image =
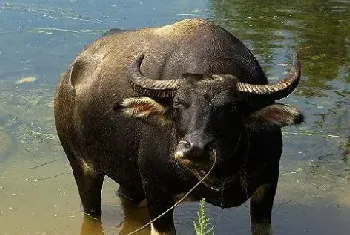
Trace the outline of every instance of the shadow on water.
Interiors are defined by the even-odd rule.
[[[101,35],[105,30],[115,27],[126,29],[167,24],[180,19],[193,17],[208,18],[229,30],[246,44],[258,59],[272,82],[283,77],[289,65],[291,52],[299,48],[302,61],[302,78],[297,91],[283,101],[300,107],[306,116],[306,122],[298,127],[290,127],[283,129],[284,146],[281,164],[280,178],[273,215],[274,234],[292,235],[296,234],[341,235],[349,234],[350,202],[350,59],[350,2],[330,0],[324,1],[248,1],[230,0],[176,1],[165,4],[160,0],[144,1],[121,1],[117,3],[109,1],[51,1],[37,0],[30,2],[17,0],[0,3],[0,13],[3,18],[0,25],[0,219],[0,234],[72,234],[91,235],[126,234],[140,227],[149,220],[146,208],[137,208],[114,196],[117,185],[109,180],[105,180],[103,192],[103,213],[100,221],[83,216],[79,203],[79,197],[71,170],[60,145],[56,134],[51,103],[55,87],[60,74],[83,47]],[[224,210],[207,204],[207,213],[218,234],[249,234],[249,208],[246,204],[238,208]],[[183,203],[175,211],[176,228],[182,234],[192,234],[198,203]],[[35,77],[28,83],[18,82],[22,77]],[[148,227],[139,234],[149,234]]]

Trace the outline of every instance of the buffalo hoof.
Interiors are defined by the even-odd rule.
[[[167,232],[163,232],[157,231],[157,230],[153,225],[152,223],[151,226],[151,235],[176,235],[176,233],[175,229],[171,229],[173,230]]]
[[[273,233],[272,234],[271,224],[269,224],[261,223],[263,224],[257,223],[253,224],[252,223],[251,232],[252,230],[252,235],[272,235]]]

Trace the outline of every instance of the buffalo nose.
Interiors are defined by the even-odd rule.
[[[191,144],[191,143],[187,141],[181,140],[180,142],[179,140],[179,145],[177,145],[181,148],[186,149],[190,149],[191,148],[193,144]]]
[[[184,155],[184,154],[190,151],[191,151],[193,144],[190,143],[190,142],[183,140],[179,141],[179,142],[175,152],[175,159],[179,159],[185,156]]]

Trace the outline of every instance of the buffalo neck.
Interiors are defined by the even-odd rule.
[[[242,128],[235,138],[234,138],[228,142],[223,142],[218,145],[217,152],[217,164],[214,170],[216,177],[223,180],[226,178],[234,176],[239,170],[248,160],[248,149],[249,143],[246,130]]]

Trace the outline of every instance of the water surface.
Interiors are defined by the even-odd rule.
[[[281,163],[280,180],[273,215],[273,226],[275,234],[292,235],[296,234],[343,235],[350,233],[350,164],[349,160],[350,142],[350,75],[350,1],[242,1],[228,0],[194,1],[184,0],[165,3],[159,0],[141,1],[94,1],[71,0],[67,1],[17,0],[0,3],[0,199],[0,234],[106,234],[127,234],[148,221],[147,209],[143,208],[134,208],[114,195],[118,185],[106,177],[103,189],[102,222],[84,218],[72,172],[59,143],[55,130],[51,103],[55,87],[60,75],[83,47],[97,38],[106,30],[113,27],[131,29],[168,24],[184,18],[204,18],[221,25],[242,40],[257,57],[272,82],[283,78],[290,64],[291,52],[299,49],[302,60],[302,78],[297,91],[282,102],[297,105],[306,114],[306,123],[300,126],[284,128],[284,151]],[[208,214],[217,234],[249,234],[249,222],[248,203],[240,207],[222,210],[207,204]],[[176,229],[183,234],[193,234],[192,223],[196,216],[198,203],[184,203],[175,210]],[[17,83],[23,77],[35,77],[35,81],[27,83]],[[146,230],[139,234],[150,233]]]

